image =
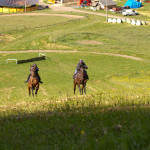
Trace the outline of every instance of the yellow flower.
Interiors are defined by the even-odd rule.
[[[85,131],[83,130],[81,130],[81,134],[84,135],[85,133]]]

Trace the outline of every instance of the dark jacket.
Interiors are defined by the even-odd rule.
[[[40,68],[36,67],[36,73],[38,73],[39,69]],[[31,72],[32,68],[33,67],[34,67],[33,65],[30,69]]]

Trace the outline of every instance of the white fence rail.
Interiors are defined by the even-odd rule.
[[[39,53],[39,57],[41,56],[45,56],[47,55],[43,53]]]
[[[11,61],[15,61],[17,65],[17,59],[8,59],[7,58],[6,63],[9,63]]]

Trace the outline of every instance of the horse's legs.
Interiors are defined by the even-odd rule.
[[[34,98],[34,91],[33,93],[34,87],[32,87],[32,95]]]
[[[86,95],[86,84],[87,80],[85,80],[84,85],[84,92]]]
[[[76,83],[74,81],[74,93],[75,95],[76,87]]]
[[[31,93],[31,89],[32,88],[28,87],[29,95],[30,97]]]
[[[37,93],[39,89],[39,85],[36,87],[35,94],[37,97]]]
[[[84,94],[86,94],[86,82],[84,85]]]
[[[36,97],[37,96],[38,88],[36,88],[35,93]]]
[[[78,84],[79,92],[80,90],[80,94],[81,96],[81,91],[80,84]]]
[[[81,88],[82,94],[83,95],[84,84],[82,84],[82,90]]]

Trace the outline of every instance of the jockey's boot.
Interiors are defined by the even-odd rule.
[[[86,79],[89,80],[89,77],[87,73],[86,75]]]
[[[25,83],[29,83],[28,82],[30,78],[30,73],[26,81],[25,82]]]
[[[42,84],[43,82],[41,80],[40,76],[38,74],[39,82],[40,83]]]
[[[74,74],[73,77],[73,79],[75,79],[75,75],[77,74]]]
[[[43,82],[40,80],[39,82],[42,84]]]

